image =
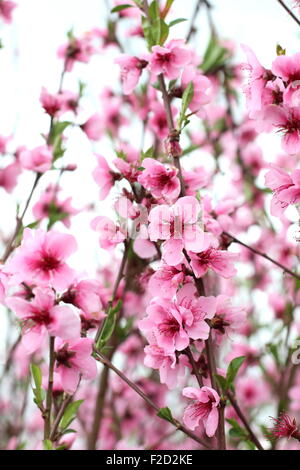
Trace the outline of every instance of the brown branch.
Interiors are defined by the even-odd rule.
[[[158,413],[160,409],[138,386],[127,377],[123,373],[123,372],[118,369],[112,364],[110,360],[101,353],[95,349],[95,356],[97,360],[117,374],[122,380],[140,396],[141,396],[146,403]],[[200,444],[204,447],[208,449],[213,449],[207,445],[204,441],[178,421],[174,419],[171,424],[176,427],[176,429],[181,431],[188,436]]]
[[[223,234],[232,239],[234,242],[239,244],[243,246],[255,254],[262,257],[271,262],[280,268],[285,272],[297,279],[300,280],[300,275],[299,275],[283,265],[277,261],[273,259],[266,254],[248,245],[227,232],[223,232]]]
[[[54,421],[50,435],[50,438],[49,438],[53,443],[56,439],[57,441],[57,436],[56,436],[59,424],[67,407],[72,400],[73,396],[71,395],[67,395],[62,404]]]
[[[49,365],[48,380],[48,384],[46,400],[46,405],[44,423],[44,439],[49,439],[50,435],[51,421],[51,416],[53,392],[53,380],[55,360],[55,353],[54,349],[55,341],[55,337],[50,336],[49,343]]]
[[[106,395],[108,390],[109,374],[109,369],[105,364],[103,370],[99,378],[98,392],[97,394],[92,428],[88,436],[87,443],[88,450],[95,450],[99,433],[101,426],[105,404]],[[121,281],[124,275],[124,271],[128,256],[129,244],[125,242],[123,255],[113,289],[112,296],[107,308],[107,314],[112,306],[115,299]],[[114,333],[109,344],[110,348],[109,353],[109,358],[111,360],[118,346],[118,342]],[[94,344],[97,345],[97,342],[100,337],[102,329],[104,324],[99,326],[99,327],[95,337]]]
[[[293,19],[300,27],[300,21],[296,16],[285,3],[281,0],[277,0],[279,3]]]
[[[28,197],[23,211],[20,217],[17,217],[17,221],[16,225],[15,230],[7,246],[4,254],[2,258],[2,263],[5,263],[10,255],[14,249],[14,244],[17,237],[22,226],[23,220],[27,211],[35,190],[42,175],[41,173],[37,173],[32,187],[30,193]]]
[[[199,372],[199,370],[195,361],[191,350],[190,347],[187,347],[185,351],[184,351],[186,354],[188,358],[192,368],[194,374],[197,380],[198,384],[200,388],[203,386],[203,381],[201,376]]]
[[[260,443],[256,436],[252,430],[246,418],[242,412],[237,402],[230,390],[227,391],[227,396],[236,413],[242,422],[246,429],[252,442],[254,443],[259,450],[264,450],[264,449]]]

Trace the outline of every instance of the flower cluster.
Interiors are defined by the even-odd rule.
[[[300,179],[297,159],[300,152],[300,53],[290,55],[279,46],[270,70],[263,67],[248,46],[243,46],[249,63],[242,65],[235,61],[236,44],[219,36],[210,5],[206,1],[211,36],[205,48],[196,49],[189,40],[203,31],[198,31],[195,17],[186,37],[176,35],[176,25],[184,21],[176,16],[176,1],[115,0],[105,28],[93,28],[81,34],[71,30],[57,52],[62,71],[57,91],[42,87],[37,94],[41,120],[49,125],[37,131],[37,143],[17,142],[18,134],[0,133],[0,196],[6,213],[16,200],[16,214],[0,226],[0,301],[7,346],[5,361],[0,371],[0,448],[115,450],[214,449],[271,449],[265,433],[270,408],[279,412],[271,431],[273,448],[299,448],[300,374],[298,370],[299,302],[298,246],[289,237],[290,221],[285,208],[300,203]],[[83,70],[90,67],[92,77],[104,58],[112,62],[113,77],[96,98]],[[282,152],[278,155],[260,144],[260,133],[274,129],[282,133]],[[0,0],[0,19],[10,23],[14,2]],[[243,88],[246,93],[248,114],[239,106],[238,95]],[[80,140],[87,153],[76,158],[76,145]],[[270,211],[266,201],[273,194]],[[249,74],[244,85],[243,69]]]

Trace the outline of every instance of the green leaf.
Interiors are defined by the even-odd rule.
[[[237,438],[245,439],[246,435],[245,431],[244,430],[238,423],[235,419],[226,419],[226,420],[232,427],[229,431],[229,433],[230,437]]]
[[[286,49],[283,49],[280,44],[277,44],[276,48],[276,52],[278,56],[285,55],[286,53]]]
[[[54,146],[57,139],[61,137],[66,128],[72,124],[71,122],[67,121],[60,121],[53,123],[52,126],[49,139],[50,144]]]
[[[210,73],[224,65],[229,57],[229,51],[218,43],[218,41],[215,35],[212,35],[203,58],[203,61],[200,67],[204,73]]]
[[[77,433],[77,431],[73,429],[70,428],[65,430],[61,433],[64,435],[66,434]]]
[[[65,431],[71,423],[75,418],[77,414],[79,407],[80,407],[84,400],[79,400],[74,402],[73,402],[68,405],[60,422],[60,427],[62,431]]]
[[[182,155],[183,156],[187,155],[193,152],[198,149],[199,149],[199,145],[192,145],[183,150]]]
[[[35,388],[32,388],[34,395],[34,403],[40,408],[42,408],[43,402],[45,398],[45,393],[43,389],[41,388],[42,384],[42,375],[41,370],[38,365],[32,364],[31,363],[30,367],[35,386]]]
[[[63,212],[59,207],[58,208],[54,202],[51,202],[48,209],[48,216],[49,220],[47,229],[50,230],[55,223],[59,221],[61,221],[67,218],[70,215],[66,212]]]
[[[193,98],[194,94],[194,87],[193,82],[190,82],[184,91],[182,98],[182,105],[179,120],[178,127],[181,129],[183,123],[186,119],[186,113],[189,106]]]
[[[159,4],[157,0],[153,0],[150,5],[149,8],[149,17],[150,17],[152,21],[154,21],[160,18],[160,11]]]
[[[45,450],[55,450],[53,446],[53,444],[50,440],[46,439],[43,442],[44,451]]]
[[[123,5],[119,5],[115,7],[111,10],[111,13],[115,13],[126,9],[134,7],[132,6],[134,5],[126,4],[121,4]]]
[[[174,423],[174,418],[173,418],[171,410],[167,407],[163,407],[165,408],[159,408],[161,409],[157,412],[157,416],[171,423]]]
[[[241,356],[241,357],[234,358],[230,363],[228,367],[227,372],[226,378],[229,388],[232,384],[233,385],[235,378],[239,370],[245,359],[245,356]]]
[[[219,385],[223,392],[227,392],[226,391],[228,388],[228,384],[226,378],[218,374],[215,374],[215,377]]]
[[[160,19],[160,34],[158,43],[162,46],[165,42],[167,39],[169,35],[169,27],[163,19]]]
[[[42,384],[42,375],[40,367],[34,364],[31,364],[30,367],[31,372],[34,380],[35,386],[38,389],[40,389]]]
[[[122,302],[120,299],[116,307],[110,307],[107,316],[105,320],[98,340],[96,344],[96,349],[101,350],[105,346],[107,342],[111,337],[114,331],[116,323],[116,315],[120,310],[122,306]]]
[[[174,20],[169,23],[169,27],[172,27],[176,25],[177,24],[187,21],[187,19],[185,18],[179,18],[175,20]]]
[[[144,160],[146,158],[153,158],[154,154],[154,148],[152,145],[149,149],[144,152],[142,150],[141,159]]]

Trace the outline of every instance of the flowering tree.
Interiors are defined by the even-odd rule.
[[[271,64],[262,65],[248,45],[243,45],[246,63],[240,64],[235,60],[236,45],[221,38],[214,23],[213,7],[208,0],[197,0],[191,19],[176,18],[176,0],[117,0],[111,3],[107,29],[94,29],[81,36],[71,30],[57,54],[63,68],[57,92],[41,89],[40,104],[49,118],[49,129],[35,129],[42,136],[40,145],[31,149],[10,137],[0,136],[0,190],[13,193],[23,172],[32,174],[33,182],[17,208],[15,225],[4,239],[0,270],[0,300],[7,323],[6,357],[1,370],[0,421],[0,445],[1,449],[159,449],[299,449],[300,374],[299,369],[300,326],[297,308],[299,300],[298,240],[289,238],[292,212],[300,201],[300,171],[297,166],[300,149],[300,53],[292,55],[278,45]],[[110,139],[111,156],[96,154],[92,180],[99,189],[100,210],[96,200],[83,209],[73,208],[72,197],[62,198],[64,174],[78,171],[76,165],[63,163],[71,132],[81,131],[92,143]],[[80,82],[76,91],[65,88],[65,76],[76,73],[78,62],[88,65],[94,56],[110,48],[117,50],[116,84],[119,78],[121,85],[102,90],[98,112],[85,119],[82,103],[87,85]],[[108,253],[109,265],[100,264],[96,274],[72,268],[72,259],[81,249],[71,222],[84,209],[90,215],[90,224],[81,228],[94,231],[100,245],[96,250]],[[205,11],[210,29],[210,41],[201,57],[193,45],[200,9]],[[281,132],[282,154],[265,157],[258,143],[261,133]],[[15,3],[0,0],[0,20],[10,24]],[[186,20],[188,25],[186,38],[176,36],[176,25]],[[280,4],[299,26],[298,13],[279,0]],[[246,108],[237,101],[243,92],[246,97]],[[124,44],[130,42],[135,52],[129,54]],[[46,174],[52,181],[43,185]]]

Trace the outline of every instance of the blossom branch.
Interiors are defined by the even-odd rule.
[[[227,232],[223,232],[227,237],[231,238],[234,242],[239,244],[243,246],[255,254],[264,258],[271,262],[280,268],[285,272],[297,279],[300,280],[300,275],[299,275],[272,258],[270,257],[266,254],[248,245]]]
[[[141,389],[112,364],[110,360],[108,359],[101,353],[97,350],[95,350],[95,358],[118,375],[122,380],[140,396],[143,398],[146,403],[158,413],[160,409]],[[174,419],[174,420],[170,423],[189,437],[200,444],[207,449],[213,449],[207,445],[204,441],[188,429],[178,421]]]
[[[254,443],[259,450],[264,450],[260,442],[252,430],[246,418],[242,412],[235,398],[229,389],[227,392],[227,396],[236,413],[242,422],[246,429],[252,442]]]
[[[277,0],[279,3],[293,19],[300,27],[300,21],[296,16],[285,3],[281,0]]]
[[[48,383],[46,401],[46,405],[44,421],[44,439],[49,439],[50,436],[51,422],[52,400],[53,396],[53,380],[55,361],[55,353],[54,349],[55,343],[55,337],[50,336],[49,345],[49,364]]]

